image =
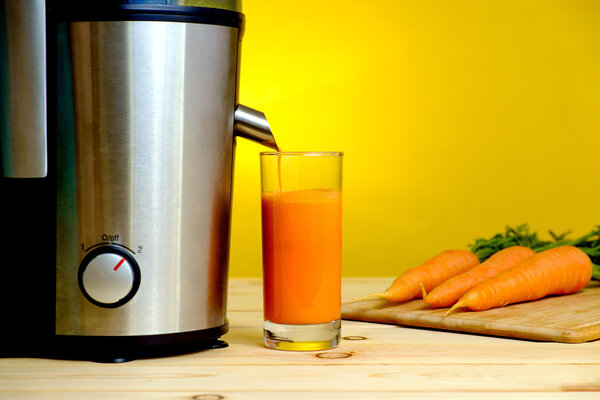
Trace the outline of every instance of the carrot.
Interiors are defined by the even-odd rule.
[[[476,285],[467,291],[445,315],[446,316],[457,308],[466,307],[470,310],[481,311],[514,303],[539,299],[549,295],[567,294],[577,292],[588,284],[591,278],[592,270],[592,263],[589,257],[581,250],[573,246],[559,246],[536,254],[517,265],[496,275]]]
[[[423,288],[423,298],[426,303],[434,307],[447,307],[451,306],[470,288],[476,284],[501,272],[516,265],[527,258],[535,254],[534,250],[527,247],[519,246],[511,246],[497,252],[489,258],[480,264],[444,282],[432,290],[428,295]]]
[[[422,283],[426,290],[430,290],[448,279],[465,271],[479,264],[477,256],[471,252],[466,250],[446,250],[422,264],[422,265],[410,268],[397,278],[394,281],[390,287],[383,292],[359,298],[357,300],[373,297],[381,297],[393,302],[401,302],[410,300],[421,296],[421,291],[420,286]]]

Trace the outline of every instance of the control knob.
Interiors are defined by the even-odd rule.
[[[140,272],[139,267],[133,257],[124,251],[113,246],[105,246],[93,250],[85,256],[80,265],[78,279],[80,288],[84,296],[91,302],[102,307],[113,308],[121,306],[131,300],[137,291],[140,281]]]

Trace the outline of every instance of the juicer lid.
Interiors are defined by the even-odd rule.
[[[70,5],[78,5],[82,3],[86,3],[99,5],[101,3],[108,5],[120,5],[125,6],[129,5],[136,6],[164,6],[195,7],[219,9],[237,12],[242,12],[241,0],[90,0],[65,1],[55,0],[59,3],[70,3]]]

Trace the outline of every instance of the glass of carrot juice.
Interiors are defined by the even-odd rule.
[[[342,152],[264,152],[260,155],[261,165],[262,201],[262,248],[263,264],[264,340],[266,347],[283,350],[311,351],[333,348],[339,344],[341,329],[341,273],[342,251]]]

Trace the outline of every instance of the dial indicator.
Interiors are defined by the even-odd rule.
[[[124,256],[117,264],[113,269],[115,271],[117,271],[122,264],[126,261],[126,259]]]

